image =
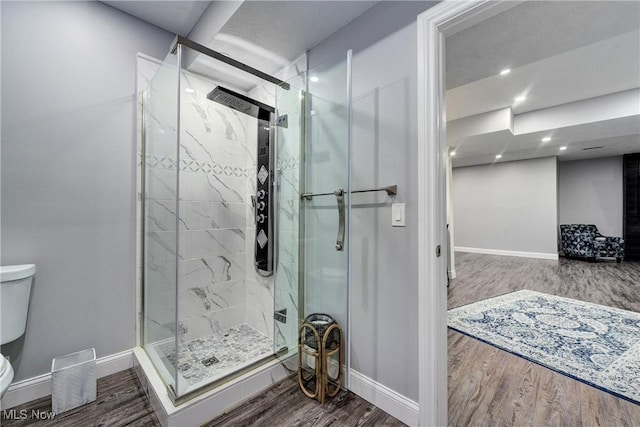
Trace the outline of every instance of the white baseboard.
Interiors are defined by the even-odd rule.
[[[530,252],[514,251],[504,250],[488,249],[480,248],[460,247],[456,246],[455,251],[471,253],[487,254],[494,255],[507,256],[518,257],[533,258],[554,260],[558,260],[559,258],[557,253],[544,253]]]
[[[27,402],[50,395],[51,393],[51,374],[48,373],[11,384],[8,389],[0,404],[0,408],[4,409],[8,409]],[[96,359],[96,368],[97,378],[104,377],[133,367],[133,354],[132,350],[127,350],[122,352]]]
[[[448,270],[448,275],[449,279],[453,280],[454,278],[455,280],[457,273],[456,275],[456,270]]]
[[[349,372],[349,390],[393,416],[409,426],[417,426],[419,418],[419,407],[418,403],[400,394],[377,382],[358,372],[351,369]]]

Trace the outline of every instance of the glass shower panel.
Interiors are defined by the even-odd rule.
[[[300,218],[300,187],[303,168],[302,156],[305,127],[304,107],[305,99],[305,73],[288,80],[290,90],[276,86],[276,114],[281,124],[276,126],[277,139],[276,161],[277,209],[277,265],[275,277],[274,308],[274,353],[284,357],[296,351],[298,330],[304,311],[300,309],[301,305],[300,301],[304,294],[298,287],[301,282],[300,239],[302,234]]]
[[[348,238],[350,177],[350,52],[343,60],[323,64],[308,72],[308,86],[306,109],[305,184],[304,194],[308,196],[301,198],[304,229],[305,295],[305,316],[314,313],[323,313],[335,318],[347,336],[349,296],[349,242]],[[349,350],[346,344],[345,352]]]
[[[144,171],[144,232],[143,236],[144,254],[144,297],[143,344],[156,369],[169,387],[175,388],[176,380],[176,368],[169,360],[175,356],[176,322],[177,243],[178,197],[177,191],[178,157],[178,123],[179,51],[178,54],[169,54],[161,64],[143,95],[143,111],[144,147],[143,151]]]

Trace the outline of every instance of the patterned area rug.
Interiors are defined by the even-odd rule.
[[[640,314],[633,312],[526,290],[522,290],[449,310],[448,315],[448,327],[514,354],[640,405]]]

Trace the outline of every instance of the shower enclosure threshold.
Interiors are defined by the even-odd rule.
[[[297,361],[295,352],[291,351],[287,355],[277,358],[273,355],[268,356],[250,365],[242,372],[230,375],[223,378],[180,398],[174,402],[172,394],[165,384],[146,351],[141,347],[135,347],[134,352],[134,364],[135,370],[144,390],[157,417],[163,427],[181,427],[187,425],[200,425],[215,418],[231,408],[251,398],[275,384],[293,375]]]

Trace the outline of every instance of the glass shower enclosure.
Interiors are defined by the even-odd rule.
[[[259,101],[240,90],[223,86],[212,77],[192,74],[181,66],[184,51],[196,45],[180,39],[157,68],[142,96],[142,306],[141,345],[176,403],[255,369],[277,357],[289,358],[296,353],[298,329],[305,316],[318,311],[332,316],[346,329],[348,324],[349,120],[349,62],[346,58],[300,74],[287,81],[273,84],[270,96]],[[340,197],[334,196],[337,189],[343,190]],[[331,196],[314,196],[329,191]]]

